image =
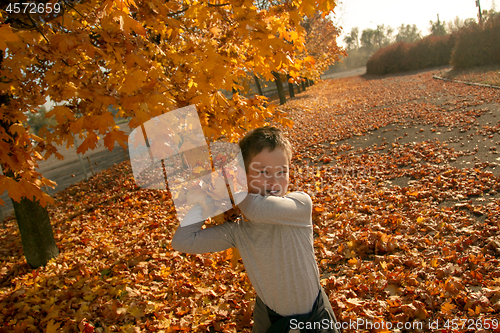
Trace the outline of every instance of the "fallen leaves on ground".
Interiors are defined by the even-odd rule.
[[[429,323],[439,319],[442,329],[451,332],[443,327],[447,320],[466,319],[479,323],[491,318],[500,320],[500,250],[498,246],[500,221],[500,182],[497,150],[500,143],[500,96],[497,90],[434,80],[430,71],[408,76],[393,76],[375,79],[352,78],[328,81],[311,89],[300,97],[286,104],[285,109],[294,115],[295,127],[289,134],[295,147],[292,181],[294,190],[303,190],[314,195],[315,245],[323,282],[340,322],[372,321],[399,323],[421,322],[424,330],[429,330]],[[460,331],[481,331],[479,326],[459,325]],[[442,132],[456,133],[441,141]],[[374,143],[368,145],[358,138]]]
[[[475,324],[498,319],[500,311],[500,243],[499,239],[500,209],[497,148],[500,143],[500,98],[497,90],[433,80],[431,71],[418,74],[375,79],[349,78],[319,83],[283,106],[295,123],[288,135],[294,146],[293,167],[291,171],[292,190],[304,190],[312,196],[316,255],[322,282],[340,322],[367,320],[374,322],[421,322],[427,325],[434,320],[473,319]],[[250,332],[255,295],[242,265],[234,261],[230,252],[199,255],[184,255],[172,250],[170,240],[178,225],[169,192],[138,189],[135,185],[129,163],[124,162],[58,194],[50,212],[56,238],[61,254],[45,267],[33,270],[26,265],[15,220],[9,218],[0,232],[0,332],[215,332]],[[446,131],[463,136],[439,140]],[[475,326],[457,331],[477,331]]]

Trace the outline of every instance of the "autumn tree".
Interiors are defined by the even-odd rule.
[[[341,66],[345,68],[355,68],[365,66],[368,59],[373,53],[381,47],[388,45],[391,41],[392,29],[390,26],[378,25],[376,29],[369,28],[365,29],[360,33],[358,27],[353,28],[349,34],[344,39],[344,41],[347,45],[347,55],[338,66]]]
[[[460,18],[457,15],[452,21],[448,21],[446,24],[445,29],[451,33],[456,32],[462,28],[466,25],[465,21]]]
[[[390,44],[392,40],[392,36],[393,30],[390,26],[386,26],[384,24],[380,25],[377,25],[377,29],[375,30],[374,39],[374,44],[376,44],[377,45],[379,49],[386,46]]]
[[[375,44],[375,38],[376,30],[369,28],[364,30],[363,29],[360,39],[361,47],[363,47],[367,49],[373,49]]]
[[[305,30],[304,45],[302,49],[298,49],[293,59],[301,63],[299,72],[294,68],[290,68],[288,72],[281,74],[286,74],[286,80],[288,84],[291,98],[294,94],[293,89],[293,84],[300,84],[303,82],[311,82],[319,79],[321,74],[328,69],[329,66],[339,60],[341,55],[345,55],[345,51],[337,45],[337,39],[341,30],[334,26],[332,21],[319,12],[310,17],[305,17],[300,24]],[[286,100],[284,89],[282,85],[279,73],[275,73],[275,80],[280,98],[280,104],[284,104]]]
[[[74,135],[84,140],[77,148],[78,154],[94,148],[101,136],[107,148],[112,149],[116,143],[124,147],[128,136],[115,125],[118,118],[130,118],[129,127],[134,128],[154,117],[181,106],[196,104],[205,134],[211,141],[223,136],[229,140],[235,140],[247,130],[265,124],[269,116],[287,126],[291,122],[281,114],[275,114],[272,104],[265,106],[263,97],[246,98],[239,94],[239,79],[251,72],[270,81],[274,72],[288,73],[293,80],[300,76],[304,67],[310,66],[315,60],[314,56],[304,56],[306,30],[300,24],[304,18],[320,13],[323,17],[331,12],[336,4],[334,0],[299,0],[292,3],[268,2],[266,8],[258,8],[252,0],[170,1],[152,0],[147,2],[128,0],[87,0],[89,1],[40,2],[33,13],[11,3],[1,5],[0,49],[5,51],[1,65],[0,158],[4,174],[0,176],[0,191],[8,191],[10,198],[22,206],[15,205],[16,213],[24,212],[18,222],[22,237],[31,229],[40,226],[39,233],[49,235],[50,221],[33,210],[32,204],[46,212],[46,204],[54,201],[40,188],[55,185],[36,170],[37,162],[52,155],[61,158],[56,145],[74,146]],[[38,136],[29,132],[27,112],[36,114],[48,97],[57,104],[46,116],[55,116],[57,124],[43,127]],[[39,266],[58,253],[46,250],[50,241],[35,245],[24,246],[28,265]],[[41,261],[32,259],[32,254],[46,252]],[[232,99],[225,98],[221,90],[234,91]],[[109,111],[110,106],[118,110],[116,115]]]
[[[303,52],[299,53],[298,58],[303,60],[301,75],[309,79],[315,80],[319,79],[321,73],[327,70],[329,66],[339,60],[340,56],[345,55],[345,51],[337,45],[337,38],[340,34],[340,29],[334,26],[333,22],[329,18],[323,17],[321,13],[316,13],[315,15],[304,19],[302,25],[306,31],[305,40],[305,46]],[[296,73],[291,72],[292,76]]]
[[[398,28],[398,32],[395,38],[395,43],[402,42],[411,43],[421,39],[421,34],[416,25],[415,24],[411,25],[407,24],[408,25],[400,24],[402,25]]]
[[[348,35],[344,37],[344,41],[346,44],[348,50],[352,49],[356,49],[359,48],[359,29],[358,27],[354,27]]]
[[[439,15],[436,22],[435,20],[435,22],[431,20],[429,23],[430,25],[429,31],[431,35],[436,36],[443,36],[447,34],[446,27],[445,29],[446,23],[444,20],[443,22],[439,20]]]

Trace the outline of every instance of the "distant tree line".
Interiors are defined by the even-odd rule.
[[[454,69],[459,69],[500,64],[500,14],[485,12],[478,23],[473,20],[466,21],[462,26],[458,20],[446,30],[445,24],[431,24],[432,34],[412,42],[400,41],[379,49],[369,58],[366,64],[366,73],[379,75],[417,70],[442,66],[452,65]]]
[[[353,28],[349,34],[343,40],[346,46],[347,56],[329,68],[329,72],[333,72],[337,71],[365,66],[370,56],[380,49],[400,42],[413,43],[425,38],[415,24],[403,24],[396,29],[383,24],[378,25],[376,29],[369,28],[360,32],[358,27]],[[462,28],[470,26],[476,23],[475,19],[471,18],[464,20],[457,17],[453,20],[448,22],[439,20],[439,16],[436,21],[429,21],[429,36],[444,36],[456,32]],[[487,11],[483,11],[483,18],[487,18],[497,12],[493,9]]]

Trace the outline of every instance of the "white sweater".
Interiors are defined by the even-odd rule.
[[[305,192],[293,192],[283,197],[265,196],[250,193],[238,206],[247,220],[239,222],[228,222],[201,230],[203,224],[201,206],[192,208],[184,219],[201,222],[177,228],[172,240],[172,247],[179,252],[203,254],[202,253],[222,251],[231,247],[238,248],[250,280],[257,294],[267,306],[282,316],[301,314],[310,312],[320,289],[319,272],[314,253],[313,242],[313,232],[311,215],[313,202]]]

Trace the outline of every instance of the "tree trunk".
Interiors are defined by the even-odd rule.
[[[305,81],[302,81],[301,83],[302,87],[302,91],[305,91],[306,89]]]
[[[48,212],[46,207],[42,207],[38,201],[31,201],[23,197],[19,203],[12,200],[19,229],[21,236],[23,249],[26,260],[29,265],[34,268],[44,266],[49,260],[58,256],[59,251],[56,245]]]
[[[275,83],[277,88],[280,101],[280,105],[282,105],[286,103],[286,98],[283,86],[279,73],[278,73],[274,71],[272,73],[275,78]]]
[[[288,83],[289,93],[290,98],[291,98],[295,97],[293,83],[292,84],[289,80],[291,79],[290,75],[287,74]]]
[[[262,89],[258,78],[254,73],[254,79],[258,92],[259,95],[263,96],[263,94]]]
[[[51,259],[59,255],[59,251],[56,245],[47,209],[41,206],[38,200],[34,201],[29,200],[23,197],[19,203],[12,200],[16,218],[19,228],[24,253],[27,263],[34,268],[45,265]],[[16,134],[12,135],[8,130],[13,123],[4,120],[0,120],[0,125],[10,138],[3,139],[3,142],[12,144],[16,137]],[[8,105],[10,102],[10,96],[6,94],[0,94],[0,104]],[[1,166],[2,171],[6,177],[14,178],[13,173]],[[0,50],[0,66],[2,65],[4,52]]]

